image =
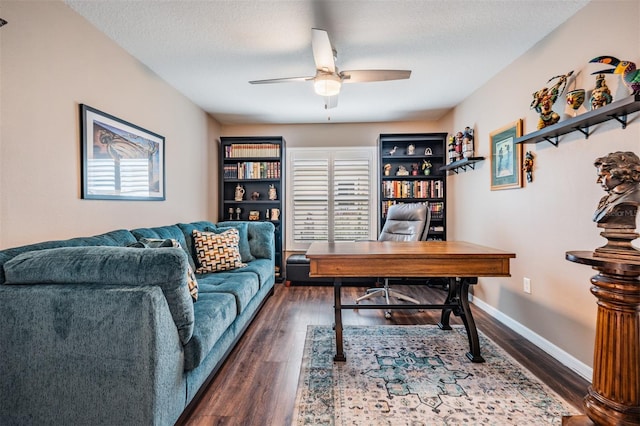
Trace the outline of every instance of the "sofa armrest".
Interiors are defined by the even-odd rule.
[[[182,345],[165,297],[158,286],[145,285],[137,286],[53,284],[49,285],[0,285],[0,391],[0,424],[47,424],[53,421],[59,424],[90,424],[94,425],[133,424],[173,424],[184,408],[185,400],[176,396],[186,394],[185,385],[181,380],[183,367]]]

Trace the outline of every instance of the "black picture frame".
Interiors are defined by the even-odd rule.
[[[165,189],[166,185],[165,166],[165,137],[84,104],[80,104],[82,183],[82,199],[156,201],[162,201],[166,199]]]

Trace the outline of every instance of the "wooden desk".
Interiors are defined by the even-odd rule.
[[[472,362],[485,362],[481,355],[477,331],[468,301],[468,289],[470,284],[475,284],[479,276],[504,277],[510,276],[509,261],[515,254],[466,242],[452,241],[435,241],[405,242],[386,241],[330,242],[314,242],[305,254],[310,260],[310,278],[318,277],[333,278],[334,282],[336,350],[335,361],[346,361],[343,350],[342,309],[442,309],[441,319],[438,325],[442,329],[450,329],[449,318],[452,312],[461,318],[465,326],[470,344],[470,350],[466,355]],[[449,277],[449,291],[443,304],[382,304],[341,304],[341,291],[342,279],[347,277],[421,278],[436,277]]]

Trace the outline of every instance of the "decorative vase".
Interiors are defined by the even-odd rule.
[[[430,175],[431,171],[431,169],[430,168],[426,168],[425,170],[424,168],[424,175]]]

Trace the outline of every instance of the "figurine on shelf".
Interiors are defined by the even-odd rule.
[[[456,161],[455,142],[455,136],[451,135],[449,139],[448,144],[448,156],[449,162],[454,162]]]
[[[274,201],[272,200],[277,200],[277,191],[274,185],[269,185],[268,195],[268,199]]]
[[[424,155],[427,156],[432,156],[433,154],[432,149],[430,147],[426,147],[428,148],[425,148]]]
[[[255,201],[260,199],[260,193],[256,191],[253,191],[251,195],[251,199]]]
[[[546,82],[549,83],[557,78],[557,82],[549,88],[545,87],[533,93],[533,101],[531,102],[530,109],[535,109],[540,115],[537,128],[541,129],[558,122],[560,118],[559,114],[553,111],[552,108],[558,97],[564,91],[568,78],[574,73],[571,71],[565,75],[554,76]]]
[[[397,176],[408,176],[409,174],[409,173],[405,166],[401,165],[398,167],[398,171],[396,173]]]
[[[423,159],[423,162],[421,167],[424,175],[430,175],[432,166],[432,163],[429,161],[425,159]]]
[[[415,145],[411,144],[409,144],[407,148],[406,154],[409,155],[414,155],[415,151]]]
[[[412,170],[411,171],[411,175],[416,176],[418,175],[418,170],[419,166],[418,163],[413,163],[411,166]]]
[[[397,146],[393,146],[395,147],[387,153],[390,155],[394,155],[398,148]]]
[[[242,201],[245,193],[245,189],[239,184],[238,184],[235,189],[235,195],[234,200],[237,201]]]
[[[585,89],[574,89],[566,94],[566,103],[571,107],[574,112],[574,118],[577,114],[577,110],[581,107],[585,100]]]
[[[598,74],[596,78],[596,87],[593,89],[592,94],[590,99],[591,109],[594,110],[606,105],[612,102],[612,96],[610,90],[607,85],[604,74]]]
[[[389,176],[390,175],[391,167],[392,167],[390,163],[389,165],[388,163],[384,165],[384,174],[385,176]]]
[[[526,175],[527,182],[531,183],[532,181],[532,172],[534,165],[534,159],[533,155],[531,151],[527,151],[525,155],[525,159],[523,163],[523,171],[525,171]]]
[[[636,69],[636,64],[629,61],[623,61],[611,56],[600,56],[591,60],[590,63],[605,63],[614,66],[614,68],[598,71],[591,74],[601,74],[606,73],[617,74],[621,74],[624,84],[634,93],[640,93],[640,70]]]
[[[260,215],[259,211],[250,211],[249,214],[249,218],[248,216],[249,221],[255,221],[259,220]]]
[[[468,158],[473,157],[474,153],[473,136],[473,130],[469,127],[465,127],[463,132],[462,143],[462,153],[464,158]]]
[[[279,220],[280,214],[280,210],[276,208],[272,208],[274,209],[271,209],[271,215],[270,219],[271,221],[275,221]]]
[[[236,215],[236,220],[240,220],[241,209],[242,208],[238,207],[235,209]]]
[[[455,136],[455,160],[459,160],[463,158],[463,133],[461,132],[457,132]]]
[[[232,221],[233,219],[234,208],[233,207],[229,207],[228,210],[229,215],[229,219],[228,220]]]

